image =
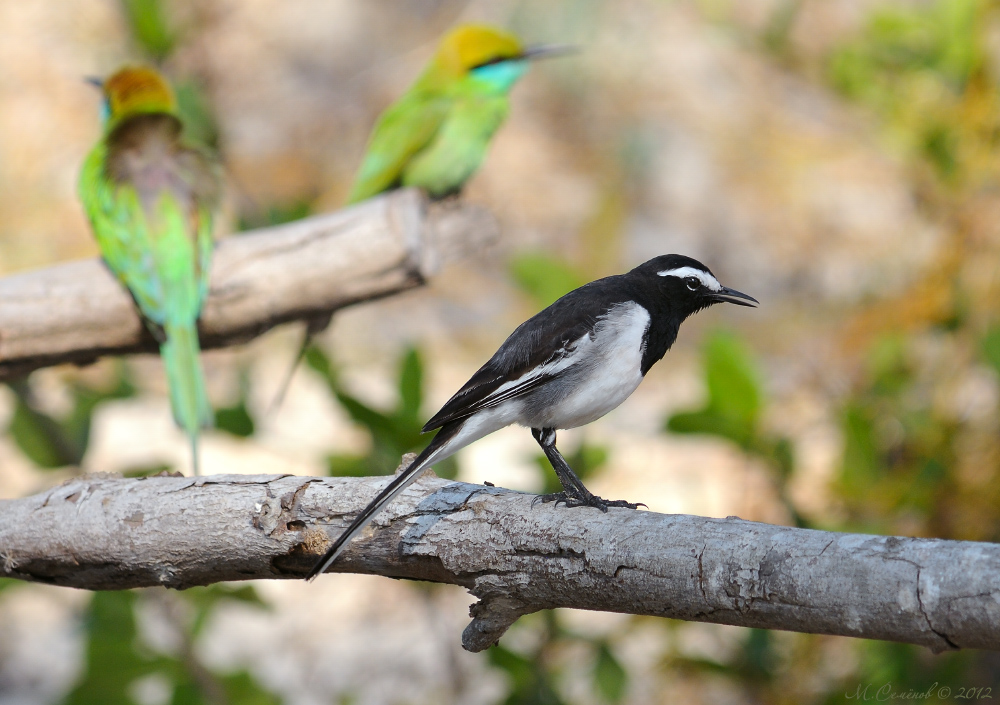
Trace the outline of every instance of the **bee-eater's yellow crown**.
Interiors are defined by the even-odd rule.
[[[441,42],[435,57],[437,62],[457,74],[463,74],[476,67],[492,61],[514,58],[520,56],[523,51],[521,43],[514,35],[489,26],[479,25],[462,25],[449,32]]]
[[[124,67],[104,81],[103,90],[108,104],[109,118],[113,121],[132,114],[154,112],[174,112],[176,108],[174,94],[166,81],[156,70],[146,67]]]

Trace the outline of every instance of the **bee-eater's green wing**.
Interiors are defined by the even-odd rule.
[[[166,317],[166,306],[156,269],[138,197],[133,187],[116,185],[106,177],[104,166],[107,149],[103,140],[89,154],[84,164],[79,184],[79,193],[103,258],[114,274],[130,292],[142,317],[158,340],[163,341],[162,325]]]
[[[433,198],[441,198],[460,191],[481,165],[494,134],[507,116],[510,101],[506,95],[477,89],[476,84],[465,86],[462,94],[454,99],[446,119],[432,141],[409,161],[404,170],[401,181],[403,186],[419,186]]]
[[[363,161],[358,171],[348,199],[348,203],[356,203],[399,185],[403,172],[410,160],[431,142],[445,120],[452,101],[448,97],[436,92],[411,90],[382,114],[376,123],[369,140]]]
[[[179,145],[179,124],[174,117],[163,113],[138,116],[121,124],[94,148],[84,164],[78,189],[102,254],[113,272],[131,292],[144,319],[161,328],[168,318],[196,320],[207,292],[212,246],[212,215],[219,198],[218,167],[199,151]]]

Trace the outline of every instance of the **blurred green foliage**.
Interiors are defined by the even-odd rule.
[[[423,364],[419,353],[414,347],[407,350],[400,363],[397,387],[399,400],[395,409],[384,411],[373,408],[349,393],[342,384],[336,370],[326,355],[317,346],[311,346],[306,353],[306,363],[323,378],[328,388],[353,421],[369,433],[372,443],[370,451],[364,455],[348,454],[331,454],[328,459],[330,475],[351,477],[393,474],[405,453],[418,452],[430,441],[431,436],[421,435],[424,420],[419,411],[423,401]],[[457,473],[457,465],[454,457],[435,464],[435,472],[441,477],[454,478]]]
[[[667,427],[672,432],[714,434],[728,439],[747,450],[754,448],[758,441],[758,422],[762,407],[762,396],[758,375],[751,362],[746,348],[736,336],[730,333],[716,332],[706,339],[703,350],[703,361],[708,398],[706,406],[699,411],[678,413],[668,418]]]
[[[918,162],[911,179],[933,219],[946,224],[948,238],[930,274],[907,294],[918,306],[888,306],[873,321],[885,331],[867,344],[867,360],[840,411],[844,448],[836,489],[848,517],[848,526],[860,530],[994,541],[1000,539],[1000,528],[993,511],[1000,496],[997,459],[1000,454],[995,431],[956,412],[944,402],[961,371],[976,362],[966,351],[977,348],[984,362],[1000,370],[1000,333],[995,325],[983,334],[977,322],[996,316],[995,298],[963,277],[964,263],[994,254],[976,249],[974,205],[984,189],[994,189],[1000,174],[1000,108],[995,61],[990,58],[998,7],[987,0],[937,1],[924,4],[883,6],[873,11],[860,36],[831,53],[829,64],[831,82],[847,96],[874,110],[888,134]],[[932,344],[945,352],[948,359],[936,361],[920,352]]]
[[[214,673],[198,660],[192,646],[214,608],[228,600],[265,608],[251,586],[234,587],[219,584],[178,593],[155,590],[140,592],[126,591],[94,593],[84,619],[87,636],[85,646],[85,668],[78,681],[65,698],[64,705],[137,705],[135,686],[142,678],[159,677],[170,692],[167,702],[173,705],[280,705],[281,699],[265,690],[245,671],[223,674]],[[154,653],[140,638],[136,622],[136,610],[153,602],[171,612],[171,622],[179,632],[180,646],[175,654]]]
[[[104,705],[131,705],[132,699],[126,690],[138,678],[159,670],[161,666],[152,655],[140,652],[137,642],[137,631],[133,611],[137,596],[131,592],[105,592],[94,594],[85,617],[87,636],[85,647],[86,669],[81,679],[66,697],[65,705],[80,705],[100,703]]]
[[[106,401],[127,398],[135,394],[135,390],[127,374],[127,368],[120,364],[112,384],[106,389],[95,389],[78,382],[70,383],[67,390],[71,398],[71,408],[65,415],[57,417],[41,410],[27,380],[14,381],[8,385],[15,394],[16,402],[14,413],[7,429],[20,450],[41,469],[55,469],[70,466],[79,467],[88,448],[92,416],[96,408]]]
[[[602,639],[596,642],[596,656],[593,671],[594,688],[605,703],[620,703],[625,696],[628,684],[628,675],[618,658],[614,655],[608,642]]]
[[[762,428],[761,419],[764,409],[764,393],[755,363],[746,347],[736,335],[730,332],[716,331],[707,337],[703,347],[703,367],[708,398],[704,407],[695,411],[677,413],[669,417],[665,428],[673,433],[715,435],[729,440],[745,451],[766,461],[776,470],[782,479],[787,479],[792,471],[794,462],[791,443],[788,439],[771,435]]]
[[[730,332],[716,331],[707,337],[703,347],[702,362],[708,399],[701,409],[676,413],[669,416],[665,424],[665,430],[673,433],[717,436],[733,443],[748,454],[764,461],[774,472],[779,495],[797,526],[809,526],[807,522],[787,496],[786,487],[794,468],[793,444],[786,438],[769,433],[760,421],[764,410],[764,393],[755,363],[746,347],[736,335]]]
[[[121,5],[133,38],[140,48],[153,59],[158,62],[164,60],[176,47],[177,35],[169,28],[163,2],[159,0],[121,0]]]
[[[884,3],[874,7],[857,36],[832,48],[824,57],[825,78],[845,97],[870,110],[893,147],[911,159],[911,188],[933,219],[953,229],[928,278],[866,320],[866,329],[877,333],[861,345],[866,360],[842,398],[838,421],[843,441],[840,466],[831,493],[843,519],[833,523],[826,517],[824,528],[997,541],[1000,535],[995,509],[1000,495],[998,427],[967,419],[941,403],[953,394],[957,374],[974,361],[968,350],[1000,374],[1000,325],[981,331],[975,322],[995,318],[994,297],[975,293],[960,275],[964,259],[991,255],[970,251],[969,223],[976,223],[970,209],[980,188],[994,189],[997,181],[998,125],[997,77],[990,51],[997,24],[995,3],[976,0],[935,0],[925,3]],[[860,700],[858,689],[871,684],[869,700],[890,699],[883,685],[898,693],[934,691],[929,700],[955,703],[963,688],[998,688],[1000,665],[992,655],[970,652],[935,655],[915,646],[871,641],[851,642],[854,666],[818,692],[805,683],[821,668],[824,638],[798,634],[781,635],[753,630],[738,650],[715,660],[686,659],[675,652],[665,666],[698,676],[721,675],[732,681],[749,701],[779,703],[846,703]],[[670,430],[704,432],[727,438],[755,455],[755,395],[747,391],[751,374],[727,354],[705,350],[705,366],[721,368],[715,383],[708,379],[709,401],[701,411],[670,418]],[[786,31],[778,34],[784,64],[809,75],[809,59],[795,56]],[[791,454],[774,466],[795,467]],[[944,352],[941,357],[927,356],[928,348]]]
[[[846,44],[832,54],[830,67],[833,83],[851,98],[869,101],[890,111],[899,99],[919,87],[908,82],[931,81],[939,83],[955,94],[960,94],[984,59],[983,48],[976,40],[976,24],[989,4],[978,0],[938,0],[921,6],[889,5],[877,8],[868,21],[863,34],[854,41]]]
[[[185,138],[195,144],[205,146],[217,152],[220,148],[220,131],[214,112],[202,89],[197,82],[185,79],[174,82],[174,90],[177,102],[177,109],[183,124]]]
[[[845,679],[823,702],[827,705],[857,703],[860,699],[857,693],[870,683],[868,701],[913,701],[958,703],[993,699],[990,690],[995,694],[1000,686],[1000,671],[995,655],[964,651],[935,655],[920,647],[889,642],[863,641],[858,644],[859,658],[858,670],[849,680]],[[875,691],[886,684],[891,684],[891,690],[900,694],[910,692],[931,695],[922,697],[890,697],[885,693],[876,698]],[[975,696],[970,692],[982,688],[988,689],[985,697]]]
[[[878,341],[870,356],[865,378],[845,404],[842,414],[844,450],[837,488],[848,512],[850,528],[880,533],[897,533],[996,540],[1000,537],[997,522],[982,526],[979,536],[967,536],[959,523],[955,523],[956,500],[963,495],[956,473],[959,467],[959,444],[964,434],[959,420],[939,410],[926,394],[927,390],[905,340],[897,336]]]
[[[974,146],[991,140],[998,118],[997,114],[976,115],[975,104],[986,102],[996,107],[995,87],[987,82],[988,53],[987,16],[994,9],[988,0],[938,0],[928,4],[898,5],[889,4],[875,8],[860,36],[832,51],[827,65],[831,83],[847,97],[870,106],[882,117],[884,128],[903,148],[929,163],[941,180],[953,184],[970,176],[968,167],[982,156]]]
[[[248,672],[216,674],[198,661],[192,646],[215,608],[228,600],[266,608],[251,586],[218,584],[205,588],[196,588],[180,593],[159,592],[94,592],[84,617],[85,665],[83,673],[63,701],[67,705],[139,705],[133,690],[138,680],[154,675],[170,689],[169,705],[280,705],[280,699],[260,687]],[[41,469],[79,467],[89,445],[92,415],[99,405],[107,401],[131,397],[136,393],[126,364],[120,362],[110,383],[97,389],[74,379],[65,386],[70,398],[70,411],[61,417],[41,411],[26,379],[9,385],[15,396],[15,410],[7,430],[19,449]],[[173,621],[184,645],[181,653],[170,655],[154,653],[138,639],[134,610],[154,599],[172,604],[180,614]],[[238,410],[245,414],[245,385],[238,407],[220,412],[224,422],[228,418],[236,430],[247,430]],[[126,476],[148,475],[168,470],[169,466],[128,469]],[[0,594],[23,582],[0,578]]]
[[[597,701],[614,705],[623,702],[628,690],[629,680],[628,673],[606,639],[579,635],[561,625],[558,611],[545,610],[521,619],[513,629],[535,632],[534,645],[524,653],[514,651],[500,643],[486,652],[491,665],[504,672],[511,686],[507,697],[499,702],[503,705],[563,705],[568,702],[560,694],[560,682],[563,676],[560,655],[572,647],[581,647],[590,654],[591,676],[590,690],[597,696]]]
[[[993,369],[1000,376],[1000,324],[994,324],[983,336],[980,343],[983,358]]]
[[[498,644],[487,652],[491,665],[504,672],[509,680],[510,691],[506,699],[502,700],[503,705],[562,705],[564,701],[559,697],[551,680],[552,674],[537,657],[520,655]]]
[[[712,674],[729,679],[741,685],[744,689],[752,691],[755,698],[765,702],[771,702],[768,698],[768,687],[776,683],[778,676],[776,670],[780,664],[781,658],[776,646],[774,633],[767,630],[750,628],[743,630],[736,649],[732,653],[718,659],[677,655],[673,655],[666,660],[665,667],[689,674]]]
[[[253,435],[255,431],[255,423],[247,404],[250,387],[249,374],[246,369],[241,369],[239,376],[239,396],[235,404],[229,407],[220,408],[215,410],[215,427],[232,435],[242,438],[247,438]]]
[[[824,528],[997,541],[1000,535],[995,509],[1000,493],[997,425],[965,417],[947,405],[964,368],[981,360],[1000,373],[1000,328],[994,325],[983,334],[976,322],[995,318],[995,298],[976,291],[961,275],[963,262],[990,254],[976,251],[968,230],[976,221],[971,208],[983,188],[996,189],[998,158],[997,76],[990,50],[997,25],[996,4],[977,0],[935,0],[925,3],[885,3],[874,7],[857,36],[832,48],[824,58],[825,79],[846,98],[868,108],[892,145],[911,160],[910,185],[932,220],[945,224],[949,238],[927,277],[899,299],[866,316],[864,329],[875,334],[850,344],[863,351],[864,363],[843,395],[838,418],[842,437],[841,460],[831,493],[843,520],[824,519]],[[988,654],[969,652],[935,655],[914,646],[872,641],[851,642],[854,667],[817,693],[799,675],[821,671],[824,638],[807,635],[780,635],[752,631],[743,648],[714,662],[668,658],[671,667],[726,676],[752,701],[780,703],[846,703],[860,700],[858,689],[871,684],[869,700],[890,699],[883,686],[895,693],[924,693],[938,687],[928,699],[956,703],[962,690],[1000,685],[1000,663]],[[670,427],[705,430],[730,439],[752,453],[751,424],[732,423],[738,411],[715,413],[712,401],[693,417],[670,419]],[[722,385],[753,407],[740,379]],[[809,72],[808,58],[793,57],[786,65]],[[785,41],[782,51],[795,51]]]
[[[540,309],[546,307],[562,296],[586,283],[586,278],[573,267],[562,259],[542,252],[527,252],[516,256],[509,262],[509,273],[516,285],[524,292],[529,295]]]
[[[273,226],[295,221],[307,217],[312,214],[312,202],[295,200],[287,203],[279,204],[268,204],[265,208],[254,204],[241,208],[237,231],[244,231]]]

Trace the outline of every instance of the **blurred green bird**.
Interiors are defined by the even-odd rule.
[[[514,35],[487,26],[467,25],[455,28],[444,37],[431,61],[407,92],[380,116],[369,139],[364,158],[349,195],[348,203],[355,203],[399,186],[417,186],[434,198],[441,198],[458,192],[481,164],[491,139],[506,117],[509,109],[509,91],[528,68],[530,60],[566,52],[568,47],[548,46],[524,48]]]
[[[573,49],[565,46],[541,46],[525,48],[514,35],[488,26],[464,25],[452,29],[440,43],[433,58],[415,82],[399,100],[384,111],[373,128],[365,153],[348,198],[350,205],[400,186],[419,187],[435,200],[458,193],[484,160],[491,139],[509,112],[509,91],[527,70],[530,60],[565,53]],[[308,322],[305,338],[293,365],[272,405],[272,410],[280,405],[298,365],[315,335],[328,327],[331,315],[323,315]]]
[[[78,190],[105,262],[131,295],[144,322],[160,346],[168,380],[174,421],[190,436],[193,472],[199,473],[198,437],[201,428],[212,425],[213,413],[206,394],[201,364],[197,322],[208,291],[210,263],[213,249],[212,222],[221,194],[220,167],[211,157],[184,142],[174,96],[167,82],[153,69],[127,66],[99,84],[104,92],[104,134],[85,160],[79,182]]]

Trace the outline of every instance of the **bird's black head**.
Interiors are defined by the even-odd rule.
[[[629,274],[635,277],[645,289],[655,291],[660,303],[683,318],[717,303],[731,303],[743,306],[756,306],[759,302],[751,296],[722,285],[707,267],[696,260],[682,255],[672,254],[656,257],[633,269]]]

